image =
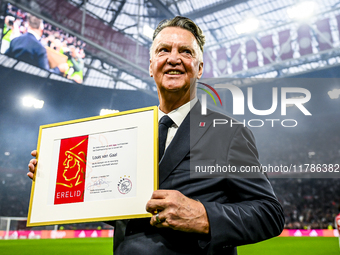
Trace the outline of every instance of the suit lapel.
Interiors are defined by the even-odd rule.
[[[186,117],[178,129],[175,136],[165,152],[164,155],[159,164],[159,184],[161,185],[176,167],[184,158],[189,152],[191,147],[196,144],[203,135],[208,129],[212,123],[208,118],[209,114],[207,115],[201,115],[200,112],[201,106],[200,102],[197,102]],[[204,127],[199,127],[200,122],[204,122],[206,126]]]

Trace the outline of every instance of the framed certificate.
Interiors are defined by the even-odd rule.
[[[37,156],[38,162],[32,184],[27,226],[49,225],[135,218],[150,217],[145,208],[147,201],[151,198],[152,192],[158,188],[158,110],[155,106],[135,110],[41,126],[40,129],[37,150]]]

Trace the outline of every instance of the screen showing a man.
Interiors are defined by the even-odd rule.
[[[43,46],[40,41],[42,34],[43,36],[44,25],[42,20],[32,15],[27,16],[28,25],[27,32],[20,36],[15,38],[10,42],[10,46],[5,54],[9,56],[41,68],[50,71],[54,73],[60,74],[66,71],[67,67],[66,63],[61,64],[57,67],[53,69],[50,68],[48,61],[46,49]]]
[[[2,35],[1,48],[1,53],[11,57],[46,70],[53,73],[63,76],[77,83],[83,83],[83,76],[85,52],[84,49],[86,44],[77,38],[50,24],[45,22],[40,18],[25,12],[8,3],[4,20],[4,27]]]

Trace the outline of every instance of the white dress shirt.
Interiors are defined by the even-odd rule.
[[[166,149],[171,142],[177,131],[179,127],[191,109],[196,103],[198,100],[196,96],[194,99],[167,114],[173,121],[174,123],[168,130],[168,131],[165,148]],[[158,116],[159,120],[166,114],[159,109],[159,106],[158,108]]]
[[[29,28],[27,32],[30,33],[35,36],[35,37],[39,42],[41,38],[35,31],[34,31],[30,29]]]

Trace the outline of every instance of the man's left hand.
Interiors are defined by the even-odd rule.
[[[191,199],[185,196],[181,192],[174,190],[157,190],[153,192],[151,199],[148,202],[146,206],[147,211],[153,214],[151,218],[150,224],[159,228],[173,228],[171,229],[187,232],[203,233],[208,234],[209,232],[209,223],[207,215],[205,208],[201,202]],[[156,218],[157,212],[159,221],[158,222]]]

